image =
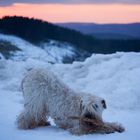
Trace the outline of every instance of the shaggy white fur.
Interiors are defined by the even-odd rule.
[[[102,113],[104,109],[105,108],[106,108],[105,100],[99,97],[95,96],[85,93],[78,92],[78,93],[74,91],[68,87],[59,79],[51,72],[49,70],[41,69],[34,69],[29,72],[25,77],[22,82],[22,87],[23,95],[25,103],[24,104],[24,108],[23,112],[19,115],[17,119],[18,127],[22,129],[28,129],[36,127],[40,125],[46,125],[47,121],[47,119],[49,116],[54,119],[55,123],[60,127],[64,129],[69,130],[71,133],[80,135],[81,134],[86,134],[88,133],[88,129],[84,129],[84,125],[81,125],[80,121],[75,119],[70,119],[71,116],[77,116],[91,118],[96,118],[101,121],[102,121]],[[113,124],[106,124],[106,128],[104,129],[98,130],[98,132],[106,133],[110,133],[115,131],[116,127],[118,128],[116,129],[121,129],[120,125]]]

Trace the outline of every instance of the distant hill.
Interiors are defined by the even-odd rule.
[[[130,40],[135,39],[140,39],[139,37],[136,37],[128,35],[121,34],[115,33],[109,33],[105,32],[107,33],[94,33],[89,35],[93,35],[91,36],[96,37],[98,39],[114,39],[121,40],[121,39],[125,40],[129,40],[132,39]]]
[[[89,34],[94,36],[95,37],[102,39],[140,39],[140,23],[124,24],[102,24],[86,23],[60,23],[62,24],[58,24],[58,25],[72,29],[79,31],[85,34]]]
[[[93,53],[100,53],[105,54],[114,53],[119,51],[128,52],[132,51],[136,52],[140,52],[140,40],[135,38],[133,39],[117,39],[119,40],[113,39],[106,39],[108,40],[102,39],[98,39],[90,35],[86,35],[80,32],[81,31],[76,31],[72,29],[69,29],[65,27],[61,27],[57,25],[33,18],[21,17],[14,16],[12,17],[7,16],[1,19],[0,20],[0,32],[4,34],[12,35],[17,36],[26,40],[35,45],[40,46],[41,43],[48,42],[51,40],[57,41],[62,43],[66,43],[70,44],[75,47],[75,48],[79,54],[78,56],[86,57]],[[92,34],[95,31],[88,27],[90,27],[90,26],[86,24],[81,25],[83,26],[78,26],[80,29],[80,27],[84,27],[85,28],[81,28],[86,31],[87,34],[90,29]],[[78,24],[77,24],[75,25],[80,25]],[[111,28],[110,31],[112,30]],[[95,32],[97,31],[96,29]]]
[[[69,29],[62,27],[60,27],[44,21],[31,18],[23,17],[19,17],[15,16],[11,17],[7,16],[1,19],[0,20],[0,32],[2,33],[14,35],[18,36],[34,44],[39,44],[43,42],[47,42],[49,39],[58,40],[56,41],[66,42],[74,45],[78,48],[85,49],[89,47],[93,47],[94,42],[94,38],[92,36],[86,35],[83,34],[77,31]]]

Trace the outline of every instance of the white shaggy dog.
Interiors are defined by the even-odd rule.
[[[106,107],[105,100],[99,97],[88,94],[82,93],[77,93],[68,87],[50,71],[43,69],[34,69],[29,72],[25,77],[22,82],[22,88],[24,99],[24,109],[22,113],[18,116],[17,120],[18,128],[25,129],[29,129],[42,125],[42,126],[48,124],[47,119],[49,116],[54,119],[55,122],[57,126],[64,129],[69,130],[71,133],[79,135],[83,134],[87,134],[95,131],[89,131],[88,126],[91,126],[91,123],[84,124],[78,119],[73,119],[72,116],[76,116],[80,117],[91,118],[99,121],[96,122],[103,122],[102,119],[102,113],[103,111]],[[124,130],[121,126],[113,123],[102,123],[104,127],[99,127],[97,128],[97,132],[102,133],[111,133],[116,131],[120,132]]]

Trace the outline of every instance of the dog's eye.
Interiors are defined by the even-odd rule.
[[[92,108],[96,111],[97,111],[98,105],[96,104],[91,106],[94,107]]]
[[[95,107],[98,108],[98,106],[99,105],[95,104]]]

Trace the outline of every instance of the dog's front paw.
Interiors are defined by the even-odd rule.
[[[111,123],[111,127],[115,129],[114,130],[120,133],[124,132],[125,130],[125,129],[121,124],[117,123]]]
[[[116,124],[115,130],[120,133],[124,132],[125,130],[125,128],[120,124]]]

